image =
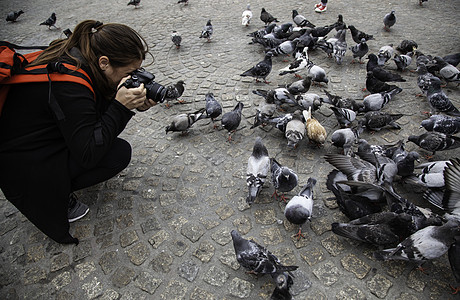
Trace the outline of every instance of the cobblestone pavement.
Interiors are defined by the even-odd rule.
[[[144,113],[137,113],[121,136],[133,145],[133,158],[128,168],[111,180],[78,193],[80,200],[90,205],[90,213],[83,219],[71,225],[71,233],[81,240],[78,246],[57,244],[42,234],[4,198],[0,195],[0,299],[268,299],[274,287],[270,277],[247,275],[236,261],[230,235],[231,229],[238,229],[244,236],[253,238],[277,255],[283,263],[299,265],[291,292],[299,299],[453,299],[449,284],[455,285],[446,255],[425,264],[428,273],[418,272],[410,262],[376,262],[371,255],[376,248],[335,236],[329,229],[332,221],[346,221],[325,186],[326,176],[332,167],[321,157],[340,151],[328,143],[320,149],[304,140],[296,149],[289,149],[283,135],[276,129],[263,128],[250,129],[260,97],[251,92],[256,88],[269,89],[295,80],[293,75],[279,76],[277,70],[288,64],[290,57],[274,57],[269,85],[238,75],[262,59],[264,50],[258,45],[250,45],[247,34],[264,26],[259,17],[262,6],[283,22],[290,22],[292,9],[296,9],[317,25],[332,24],[341,13],[345,21],[376,37],[368,43],[371,53],[390,43],[397,45],[405,38],[417,41],[422,52],[441,56],[460,51],[458,0],[428,1],[420,7],[417,0],[387,1],[330,1],[326,14],[314,14],[314,1],[251,1],[254,17],[248,29],[241,26],[240,16],[247,2],[224,0],[209,1],[191,0],[188,6],[179,5],[173,0],[142,1],[142,7],[137,9],[126,5],[127,1],[30,1],[2,1],[0,15],[5,16],[8,11],[23,9],[25,13],[15,25],[3,22],[0,28],[1,39],[24,45],[42,45],[62,36],[62,31],[85,19],[124,23],[139,31],[147,40],[156,61],[146,69],[156,74],[156,80],[165,85],[181,79],[186,81],[185,104],[175,104],[168,110],[161,104]],[[262,137],[271,157],[292,168],[298,173],[302,186],[311,175],[318,179],[312,222],[303,226],[307,237],[299,241],[291,237],[298,228],[287,222],[283,214],[284,204],[272,199],[273,185],[267,184],[252,207],[247,207],[245,176],[247,162],[256,136]],[[165,127],[173,115],[204,107],[204,95],[211,91],[229,112],[238,101],[244,102],[243,119],[232,143],[226,142],[227,131],[214,128],[207,120],[197,122],[188,135],[165,134]],[[373,143],[389,143],[422,131],[418,126],[429,108],[425,98],[417,98],[416,73],[403,72],[407,82],[397,84],[404,89],[384,110],[403,112],[402,130],[383,130],[372,135],[365,131],[362,136]],[[361,90],[365,85],[365,65],[351,64],[351,52],[347,52],[344,63],[339,66],[323,52],[317,50],[310,53],[310,59],[326,69],[330,80],[327,91],[362,101],[364,94]],[[313,114],[325,125],[329,135],[339,127],[327,104]],[[397,184],[395,189],[421,205],[421,190],[413,191],[410,186]],[[208,19],[212,20],[215,32],[210,44],[197,37]],[[390,32],[383,31],[383,16],[393,9],[397,12],[397,22]],[[59,31],[37,25],[46,19],[54,10],[57,14]],[[444,91],[460,108],[460,88],[451,83]],[[183,45],[178,51],[169,39],[173,29],[183,36]],[[446,159],[458,154],[457,150],[436,153],[435,159]],[[313,86],[309,91],[324,96],[323,87]],[[428,154],[409,142],[406,148]],[[355,45],[348,32],[348,46]],[[386,68],[395,71],[394,63],[389,63]],[[298,193],[298,186],[289,196]]]

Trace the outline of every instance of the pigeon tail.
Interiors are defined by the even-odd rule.
[[[312,198],[313,190],[313,188],[316,184],[317,180],[314,178],[310,177],[307,182],[307,183],[302,189],[299,193],[300,196],[303,196],[308,198]]]

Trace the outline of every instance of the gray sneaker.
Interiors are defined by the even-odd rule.
[[[69,222],[73,222],[78,220],[84,217],[89,211],[89,207],[85,204],[77,200],[76,194],[72,193],[71,193],[69,197],[68,219]]]

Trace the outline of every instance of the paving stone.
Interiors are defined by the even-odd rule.
[[[198,241],[203,235],[205,231],[201,224],[193,223],[188,223],[187,225],[182,227],[181,232],[181,234],[187,238],[192,242],[194,243]]]
[[[111,252],[104,253],[101,257],[99,261],[99,264],[106,275],[112,273],[115,269],[119,263],[118,253],[115,251],[109,251]]]
[[[191,300],[213,300],[218,299],[212,293],[205,290],[199,287],[196,287],[191,294],[190,297]]]
[[[173,262],[173,257],[167,253],[163,251],[162,251],[157,255],[155,256],[151,263],[151,266],[154,271],[164,273],[169,273],[171,269],[171,265]]]
[[[133,213],[128,213],[120,215],[116,218],[116,222],[117,228],[121,229],[125,229],[126,228],[134,225],[134,218],[132,214]]]
[[[385,277],[379,274],[376,274],[375,276],[368,281],[367,280],[367,285],[372,294],[373,294],[380,298],[384,298],[388,295],[388,291],[392,285],[391,281],[389,280]]]
[[[144,234],[149,232],[159,230],[162,228],[160,222],[154,217],[150,217],[147,221],[141,224],[142,231]]]
[[[27,250],[27,262],[37,262],[44,258],[45,256],[45,250],[43,245],[32,245],[34,246],[30,246]]]
[[[175,280],[171,280],[166,287],[164,292],[161,294],[161,298],[164,299],[185,299],[186,291],[187,293],[187,288],[184,283]]]
[[[64,253],[60,253],[52,258],[51,264],[50,271],[53,272],[57,271],[66,267],[69,266],[70,262],[70,259],[68,254]]]
[[[243,280],[239,278],[235,277],[229,284],[228,289],[230,294],[235,297],[241,298],[241,299],[249,297],[254,287],[254,284],[250,282]]]
[[[179,257],[180,257],[185,254],[188,250],[190,246],[188,244],[185,239],[181,240],[177,239],[172,241],[169,243],[169,250],[175,255]]]
[[[99,222],[94,226],[94,230],[93,234],[96,236],[100,236],[105,235],[112,232],[113,231],[114,223],[112,219],[106,219],[108,220],[103,220]]]
[[[135,243],[139,239],[136,231],[134,230],[123,233],[123,234],[120,235],[120,245],[124,248]]]
[[[294,283],[292,286],[290,290],[293,295],[298,295],[303,292],[309,289],[312,285],[312,283],[307,274],[301,270],[296,270],[295,273],[295,278]]]
[[[354,286],[345,286],[343,289],[338,292],[335,298],[338,300],[346,300],[350,299],[363,300],[367,299],[367,298],[363,292],[361,290]]]
[[[321,248],[317,247],[313,247],[312,249],[308,249],[304,251],[300,252],[301,257],[307,262],[309,266],[312,266],[319,262],[323,261],[326,257],[324,252]]]
[[[320,241],[322,245],[331,255],[336,256],[342,253],[345,249],[345,248],[344,244],[340,238],[335,235],[330,235],[330,236]]]
[[[194,281],[200,269],[198,265],[192,261],[185,261],[179,266],[178,270],[178,274],[183,278],[184,278],[190,282]]]
[[[111,289],[103,292],[102,296],[99,297],[99,299],[104,300],[114,300],[119,299],[120,295],[117,291]]]
[[[75,266],[75,270],[80,280],[81,281],[82,281],[88,276],[95,271],[96,271],[96,268],[94,262],[85,262]]]
[[[231,229],[228,227],[222,227],[222,228],[215,230],[211,236],[212,239],[217,243],[222,246],[226,245],[227,244],[232,240],[231,237],[231,233],[230,235]]]
[[[220,262],[225,265],[226,265],[234,270],[238,270],[240,267],[240,265],[236,259],[236,257],[235,253],[233,249],[227,249],[219,258]]]
[[[147,272],[142,271],[135,279],[134,281],[134,285],[144,291],[150,294],[151,295],[153,295],[163,281],[162,279],[158,278],[157,278],[153,275]]]
[[[85,282],[87,283],[82,284],[82,289],[85,291],[87,300],[88,299],[93,299],[101,295],[102,295],[103,292],[101,283],[98,279],[97,277],[93,277],[90,282]]]
[[[194,251],[193,255],[199,259],[204,263],[205,263],[209,262],[214,255],[215,251],[215,248],[212,243],[208,242],[209,241],[205,241],[200,243],[199,247]]]
[[[368,274],[371,269],[371,267],[363,261],[353,254],[348,254],[348,255],[341,259],[342,266],[348,271],[354,273],[357,278],[362,279]]]
[[[268,225],[272,224],[276,222],[276,215],[274,209],[268,208],[270,209],[261,209],[255,210],[254,215],[254,216],[256,223],[264,225]]]
[[[163,230],[161,230],[156,233],[148,240],[152,247],[156,249],[157,248],[165,241],[169,238],[169,234],[165,231]]]
[[[407,278],[407,282],[406,283],[408,287],[415,290],[415,291],[422,292],[424,289],[426,285],[425,279],[424,281],[421,272],[416,269],[413,269],[409,274]]]
[[[321,265],[316,265],[314,269],[313,268],[313,273],[324,285],[329,286],[330,286],[337,282],[337,281],[342,274],[341,273],[337,267],[331,262],[326,262],[325,264]]]
[[[221,220],[225,220],[232,216],[234,214],[234,210],[229,206],[227,205],[223,205],[216,210],[216,214],[220,217]]]
[[[59,274],[51,281],[51,283],[57,291],[58,290],[59,290],[66,286],[70,284],[72,279],[71,277],[71,273],[66,271]]]
[[[207,283],[213,286],[216,286],[221,287],[225,284],[229,277],[228,273],[221,269],[215,266],[211,266],[206,272],[204,275],[203,280]]]
[[[135,276],[135,272],[133,269],[125,267],[120,267],[112,274],[111,279],[112,284],[116,287],[121,288],[127,285],[132,281]]]
[[[149,248],[149,247],[142,242],[138,242],[140,243],[137,243],[132,247],[125,252],[128,256],[131,262],[132,263],[137,266],[141,265],[149,256],[150,255]]]

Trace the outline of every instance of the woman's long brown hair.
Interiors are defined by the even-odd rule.
[[[43,51],[31,65],[37,65],[46,64],[59,61],[64,56],[69,57],[75,61],[77,67],[81,67],[82,63],[79,59],[71,55],[70,50],[75,47],[79,49],[84,59],[94,75],[96,88],[100,91],[105,98],[111,98],[116,91],[109,83],[99,66],[98,61],[99,57],[104,56],[108,57],[111,65],[114,67],[119,67],[128,65],[136,61],[144,60],[148,51],[148,47],[144,39],[135,31],[126,25],[114,23],[105,24],[92,20],[87,20],[78,24],[70,37],[66,39],[60,39],[52,42],[48,48]]]

